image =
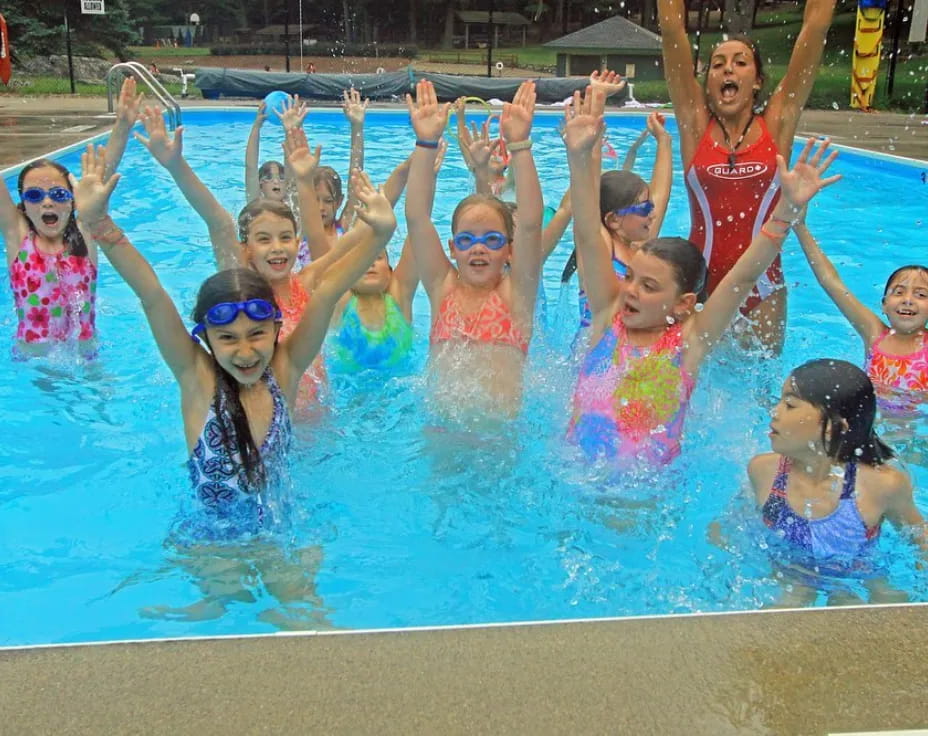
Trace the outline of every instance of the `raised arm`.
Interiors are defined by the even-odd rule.
[[[454,269],[444,249],[431,217],[436,181],[434,174],[439,142],[446,125],[448,113],[448,103],[439,106],[433,84],[427,80],[420,80],[417,85],[415,101],[407,94],[407,102],[411,121],[417,140],[415,149],[412,155],[405,205],[408,236],[411,240],[420,278],[434,306],[437,299],[441,299],[443,282]]]
[[[570,193],[574,219],[574,241],[578,256],[585,263],[584,285],[594,317],[594,328],[605,326],[613,315],[620,288],[620,281],[616,279],[610,263],[611,257],[610,251],[602,247],[600,234],[599,193],[594,187],[594,178],[590,175],[594,165],[593,150],[600,145],[605,125],[602,115],[592,115],[594,97],[602,94],[588,89],[584,97],[575,91],[573,102],[564,110],[568,118],[564,131],[564,136],[570,173]]]
[[[686,30],[686,0],[657,0],[664,67],[664,75],[667,82],[674,112],[680,133],[683,162],[685,167],[691,161],[700,138],[708,125],[709,115],[704,92],[695,75],[693,58]]]
[[[144,96],[143,93],[137,93],[137,87],[135,78],[130,76],[123,81],[117,103],[116,121],[108,139],[106,148],[107,178],[116,171],[122,159],[128,140],[129,135],[138,118],[141,103]]]
[[[245,160],[245,182],[246,200],[249,202],[258,197],[260,189],[259,175],[260,161],[260,137],[263,124],[267,120],[266,103],[262,101],[259,106],[251,129],[246,147]]]
[[[786,73],[771,96],[763,117],[767,124],[780,152],[789,157],[795,132],[801,112],[812,90],[818,68],[821,62],[826,36],[834,14],[835,0],[807,0],[801,29],[796,39]]]
[[[594,92],[601,93],[594,98],[599,109],[592,110],[592,114],[599,115],[604,113],[606,100],[611,96],[618,93],[626,87],[627,81],[617,72],[606,69],[601,72],[597,71],[592,72],[589,78],[589,86]],[[598,149],[593,151],[594,169],[599,177],[602,165],[603,148],[601,144]]]
[[[160,107],[146,107],[141,116],[148,138],[136,133],[135,137],[147,148],[152,155],[171,175],[181,192],[207,225],[218,270],[242,266],[241,252],[235,220],[220,204],[197,176],[183,157],[182,144],[183,127],[179,126],[175,131],[173,140],[168,137]]]
[[[655,206],[650,230],[656,238],[659,234],[668,208],[673,176],[672,145],[671,137],[664,127],[664,116],[657,112],[653,112],[648,116],[647,123],[648,131],[652,134],[657,142],[657,151],[650,183],[650,197]]]
[[[542,237],[543,201],[540,183],[531,149],[531,133],[536,101],[535,83],[531,80],[522,83],[515,94],[512,102],[504,105],[500,123],[500,129],[510,155],[510,166],[513,172],[516,195],[518,222],[514,237],[511,270],[514,297],[518,297],[526,313],[522,316],[530,322],[537,293],[542,263]],[[518,304],[514,298],[514,307]]]
[[[569,186],[563,196],[555,213],[544,228],[542,236],[542,262],[546,261],[563,237],[572,216],[570,190]]]
[[[465,126],[465,143],[462,143],[462,149],[468,151],[467,161],[475,181],[475,189],[476,193],[491,195],[493,191],[493,185],[500,168],[505,169],[505,164],[497,164],[495,171],[493,161],[501,162],[500,154],[503,144],[501,139],[491,141],[489,135],[489,118],[479,128],[473,122],[469,131]]]
[[[29,232],[28,223],[24,214],[14,202],[4,180],[0,176],[0,231],[4,239],[8,266],[12,263],[23,240]]]
[[[688,342],[683,366],[694,374],[703,359],[729,324],[736,311],[757,280],[769,266],[779,252],[783,241],[802,210],[821,189],[839,180],[841,175],[822,178],[837,155],[837,150],[823,158],[829,144],[826,139],[810,159],[815,140],[810,138],[792,170],[787,170],[784,158],[777,154],[777,163],[781,185],[781,196],[773,212],[751,243],[709,298],[701,312],[697,312],[687,325]]]
[[[458,97],[454,104],[453,109],[455,114],[456,136],[460,151],[464,160],[465,164],[469,170],[473,171],[473,163],[470,156],[469,145],[471,141],[471,134],[467,127],[466,118],[466,103],[464,97]]]
[[[329,267],[320,278],[307,307],[290,337],[282,343],[274,357],[276,374],[278,362],[285,366],[283,376],[285,391],[291,402],[295,399],[299,380],[319,351],[326,334],[337,301],[364,273],[387,243],[395,230],[396,218],[386,197],[375,189],[364,172],[355,172],[353,184],[359,199],[357,225],[342,238],[351,242],[350,250]]]
[[[350,124],[351,135],[349,169],[350,175],[346,202],[342,212],[341,217],[342,227],[347,230],[357,212],[357,205],[358,201],[353,190],[354,172],[364,170],[364,122],[369,99],[362,100],[359,91],[353,88],[343,91],[343,111]]]
[[[651,131],[646,127],[631,145],[626,152],[622,165],[622,171],[631,171],[634,167],[637,157],[638,152],[643,144],[651,134]]]
[[[818,282],[861,337],[868,349],[886,328],[878,316],[861,302],[846,286],[834,266],[821,249],[806,225],[804,219],[793,227],[803,251]]]
[[[102,146],[95,152],[89,144],[81,158],[82,178],[74,183],[75,203],[95,240],[114,268],[139,298],[161,354],[175,376],[182,386],[197,366],[198,354],[204,352],[191,339],[172,300],[164,289],[151,266],[108,215],[109,199],[119,179],[118,173],[105,178],[106,155]]]

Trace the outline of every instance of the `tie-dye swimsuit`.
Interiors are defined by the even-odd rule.
[[[332,334],[329,344],[328,357],[329,365],[339,373],[353,373],[368,369],[381,370],[389,369],[398,370],[407,366],[413,343],[413,329],[391,295],[384,294],[384,325],[378,330],[370,329],[363,324],[357,310],[357,296],[352,295],[344,309],[339,327]]]
[[[432,344],[453,340],[466,340],[493,344],[510,345],[517,348],[524,354],[528,349],[528,341],[513,321],[510,309],[494,289],[484,301],[479,310],[471,315],[463,315],[453,291],[445,297],[440,306],[438,316],[431,329],[430,340]]]
[[[617,313],[611,327],[590,351],[583,363],[574,396],[574,409],[567,436],[592,457],[603,456],[607,458],[636,459],[648,464],[666,464],[679,454],[683,423],[694,383],[692,377],[682,368],[683,348],[681,325],[670,326],[653,346],[637,347],[630,345],[621,315]]]
[[[923,333],[921,348],[910,355],[895,355],[884,352],[880,345],[889,333],[888,329],[876,340],[867,354],[865,369],[874,386],[880,411],[885,415],[902,416],[914,416],[918,411],[918,405],[928,403],[928,333]]]

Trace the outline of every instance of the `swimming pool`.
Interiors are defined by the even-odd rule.
[[[0,362],[0,419],[8,432],[0,454],[0,601],[0,640],[4,645],[273,631],[283,627],[352,629],[748,609],[771,602],[778,589],[759,539],[759,519],[732,501],[743,492],[745,460],[766,446],[766,401],[791,367],[811,357],[839,357],[861,362],[860,341],[817,286],[792,237],[785,247],[785,269],[791,288],[786,358],[761,365],[744,363],[737,352],[722,348],[709,360],[694,399],[682,461],[669,472],[615,481],[605,469],[583,465],[561,444],[573,382],[571,366],[560,355],[576,324],[576,284],[560,293],[558,279],[570,249],[565,242],[544,268],[550,328],[536,343],[527,375],[526,410],[504,433],[438,430],[422,409],[424,382],[419,375],[382,381],[335,382],[326,418],[299,428],[291,471],[302,511],[287,546],[303,551],[305,602],[281,607],[260,576],[279,560],[265,548],[248,550],[257,563],[243,572],[249,594],[229,602],[223,615],[203,621],[174,620],[158,607],[186,607],[202,598],[190,560],[179,556],[165,541],[188,493],[177,389],[155,348],[135,298],[101,257],[98,305],[101,359],[86,366],[63,354],[27,363]],[[901,262],[924,260],[928,187],[920,178],[926,167],[844,152],[834,166],[846,179],[817,198],[808,222],[854,292],[875,306],[886,277]],[[155,267],[184,314],[190,310],[197,285],[214,269],[206,230],[161,168],[133,141],[126,153],[112,213]],[[241,160],[253,116],[247,111],[188,111],[184,150],[192,166],[233,213],[244,203]],[[367,120],[367,169],[378,182],[413,148],[405,112],[370,111]],[[556,204],[567,185],[566,164],[554,114],[537,116],[534,150],[547,203]],[[309,140],[323,145],[323,162],[345,171],[349,142],[340,111],[313,111],[308,119]],[[467,169],[453,149],[441,174],[434,217],[444,238],[454,204],[469,186]],[[888,528],[880,543],[892,566],[891,583],[925,601],[928,590],[912,571],[911,553]],[[676,151],[674,190],[664,234],[687,234],[689,218]],[[620,153],[645,125],[639,114],[609,117],[610,141]],[[8,356],[14,325],[11,295],[6,288],[0,298],[0,349]],[[414,306],[420,366],[424,359],[429,306],[421,289]],[[706,528],[719,516],[734,552],[722,551],[707,541]],[[266,126],[262,160],[278,156],[279,128]],[[926,470],[915,468],[916,502],[927,513]],[[647,143],[635,168],[647,178],[655,148]],[[390,251],[396,256],[405,228],[402,217]],[[71,169],[78,168],[78,152],[59,157]]]

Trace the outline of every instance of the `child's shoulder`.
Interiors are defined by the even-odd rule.
[[[774,479],[780,462],[781,456],[777,453],[770,452],[760,454],[753,457],[749,462],[747,468],[748,475],[756,492],[766,494],[772,485]]]
[[[912,485],[910,477],[907,472],[894,464],[889,463],[880,465],[866,465],[861,463],[858,467],[857,490],[873,494],[881,498],[887,503],[898,497],[912,495]]]

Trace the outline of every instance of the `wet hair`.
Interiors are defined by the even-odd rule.
[[[615,210],[624,208],[635,204],[642,191],[648,188],[648,184],[639,176],[629,171],[610,170],[602,174],[600,184],[600,209],[601,219],[605,225],[605,217]]]
[[[282,163],[272,160],[264,163],[259,167],[258,174],[259,180],[267,176],[268,177],[274,174],[274,168],[275,166],[280,177],[283,178],[285,169]]]
[[[701,252],[697,246],[687,239],[679,237],[664,237],[652,239],[646,242],[640,247],[639,252],[648,254],[663,260],[671,266],[676,284],[681,293],[696,293],[698,302],[703,303],[706,298],[707,265]]]
[[[254,219],[264,213],[270,213],[289,220],[293,224],[295,233],[299,231],[299,227],[294,212],[285,202],[264,198],[257,198],[248,203],[240,212],[238,218],[239,241],[243,243],[247,242],[250,228]]]
[[[710,53],[709,60],[709,65],[705,68],[708,70],[711,65],[711,60],[719,46],[725,43],[733,41],[740,42],[746,46],[751,50],[757,74],[760,89],[754,90],[754,96],[755,104],[757,104],[766,82],[766,74],[764,70],[764,62],[757,42],[753,39],[745,35],[739,34],[734,34],[726,38],[715,45]]]
[[[69,170],[55,161],[46,158],[42,158],[26,164],[20,172],[17,185],[20,201],[18,208],[26,218],[31,232],[36,233],[36,226],[27,215],[22,197],[24,189],[24,179],[29,172],[38,168],[49,167],[54,169],[60,173],[64,179],[64,187],[73,193],[69,177]],[[71,211],[65,228],[62,235],[65,250],[68,254],[80,257],[88,257],[88,248],[77,224],[74,203],[72,199]]]
[[[515,228],[513,214],[514,209],[495,196],[477,193],[468,196],[459,202],[452,215],[451,229],[453,233],[457,231],[457,222],[464,211],[474,206],[485,205],[497,212],[503,220],[505,233],[510,242],[514,235]]]
[[[212,406],[219,425],[223,443],[233,454],[238,452],[249,489],[257,491],[265,486],[267,475],[259,449],[251,433],[245,411],[240,398],[240,385],[217,361],[209,343],[208,335],[204,330],[200,338],[209,346],[214,365],[217,387]],[[272,287],[260,274],[248,269],[229,269],[215,274],[206,280],[200,287],[192,316],[193,322],[205,324],[206,315],[209,309],[219,303],[246,301],[252,299],[263,299],[277,306]]]
[[[884,287],[883,298],[885,298],[894,282],[900,275],[907,271],[914,271],[928,277],[928,267],[917,264],[909,264],[896,269],[888,278]]]
[[[795,392],[799,398],[822,411],[822,429],[821,440],[827,455],[834,460],[844,463],[857,460],[868,465],[880,465],[892,458],[894,453],[877,435],[873,427],[876,416],[877,405],[873,384],[864,371],[849,362],[833,359],[816,359],[803,364],[792,371],[790,377]]]
[[[327,186],[332,197],[337,201],[341,201],[343,195],[343,191],[341,178],[337,172],[332,167],[326,166],[321,166],[316,168],[313,174],[313,180],[314,186],[318,186],[321,182]]]

